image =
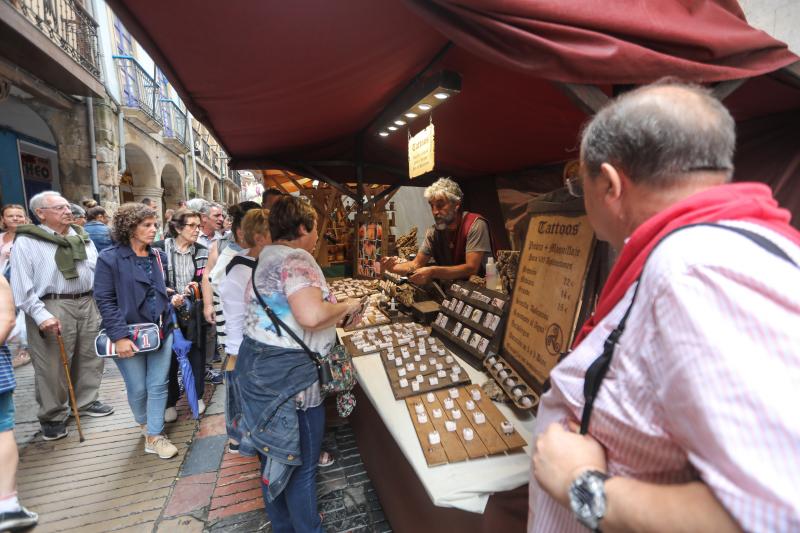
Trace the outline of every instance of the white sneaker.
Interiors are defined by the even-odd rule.
[[[198,413],[203,415],[206,409],[206,405],[202,399],[199,399],[198,402]]]
[[[164,417],[164,422],[167,423],[175,422],[177,420],[178,414],[177,416],[177,411],[175,407],[169,407],[165,410]]]
[[[161,459],[168,459],[173,457],[179,453],[177,449],[164,435],[159,435],[152,438],[146,436],[145,443],[145,453],[157,454]]]

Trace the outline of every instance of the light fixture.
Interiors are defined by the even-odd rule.
[[[449,71],[440,71],[417,81],[397,96],[391,104],[385,108],[383,112],[368,125],[366,129],[371,129],[383,137],[389,136],[400,127],[405,126],[418,117],[423,113],[432,113],[434,109],[461,91],[461,77],[457,72]]]

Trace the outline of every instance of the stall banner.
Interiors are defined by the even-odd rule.
[[[434,153],[434,126],[431,122],[428,126],[413,136],[409,138],[408,145],[409,177],[412,178],[419,176],[434,169],[435,158]]]
[[[594,246],[594,234],[586,216],[569,216],[549,213],[532,216],[519,262],[519,267],[503,344],[503,356],[534,381],[528,384],[540,393],[551,370],[568,347],[574,333],[576,316],[582,295],[588,267]]]

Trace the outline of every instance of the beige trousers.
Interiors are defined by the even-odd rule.
[[[44,300],[45,308],[61,322],[62,335],[78,409],[84,408],[98,399],[104,366],[104,360],[96,356],[94,342],[99,330],[100,317],[95,303],[91,295],[77,300]],[[68,388],[56,335],[51,333],[43,337],[37,325],[30,316],[26,316],[26,321],[30,354],[35,373],[36,398],[39,408],[37,415],[40,422],[61,422],[66,420],[70,411]]]

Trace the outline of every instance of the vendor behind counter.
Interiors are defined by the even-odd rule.
[[[485,276],[485,267],[489,257],[494,256],[494,246],[488,221],[480,215],[460,210],[464,194],[457,182],[443,176],[425,190],[424,195],[430,205],[435,224],[427,230],[424,241],[418,253],[413,261],[399,263],[397,257],[384,258],[381,262],[381,269],[401,275],[409,275],[412,283],[421,286],[433,280],[465,280],[474,275]],[[431,259],[436,264],[430,265]]]

